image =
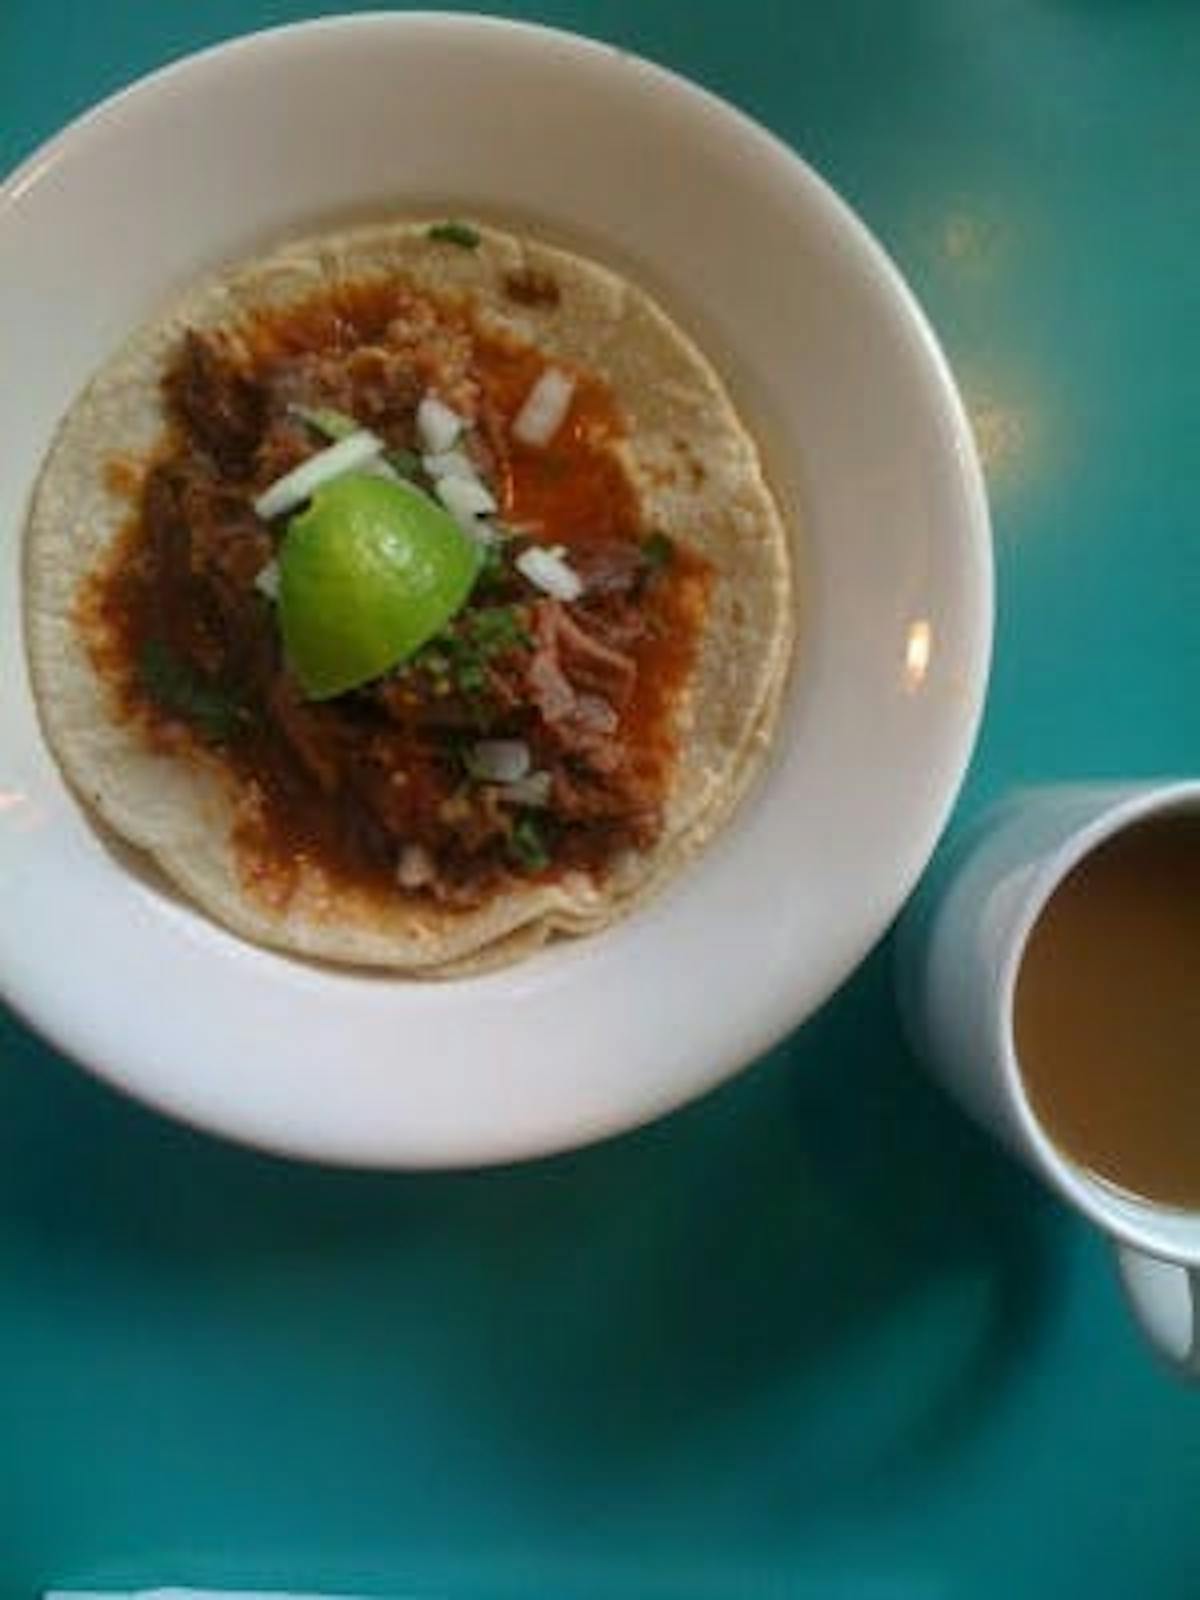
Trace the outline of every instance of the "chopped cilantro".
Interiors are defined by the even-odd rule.
[[[487,683],[485,667],[481,659],[467,655],[459,659],[456,664],[454,673],[457,686],[464,695],[471,697],[481,694]]]
[[[239,725],[247,720],[247,712],[227,693],[203,681],[184,663],[178,660],[161,640],[152,638],[143,645],[138,657],[138,672],[143,688],[157,705],[189,722],[207,738],[217,742],[227,741]]]
[[[487,688],[487,665],[494,658],[514,649],[532,647],[533,641],[524,627],[519,610],[509,606],[490,606],[466,612],[449,628],[436,636],[414,659],[413,664],[429,674],[439,686],[452,680],[455,688],[468,699],[482,695]]]
[[[494,606],[469,612],[463,618],[462,627],[470,643],[487,658],[517,648],[530,648],[533,642],[515,608],[508,606]]]
[[[523,814],[516,823],[509,838],[509,852],[515,864],[526,871],[533,872],[541,871],[549,865],[550,857],[540,829],[535,819],[528,814]]]
[[[648,568],[652,571],[660,570],[671,562],[674,556],[674,545],[669,536],[660,531],[653,531],[642,542],[641,548],[643,558]]]
[[[390,449],[384,452],[383,459],[398,473],[403,477],[413,480],[421,470],[421,459],[414,451],[403,449]]]
[[[476,581],[476,587],[489,588],[501,582],[507,574],[507,564],[504,551],[504,542],[502,538],[498,538],[482,546],[480,563]]]
[[[452,244],[470,250],[477,248],[481,241],[481,236],[477,230],[469,225],[455,220],[450,220],[429,226],[427,236],[430,240]]]

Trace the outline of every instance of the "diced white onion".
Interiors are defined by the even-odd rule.
[[[575,600],[583,593],[584,585],[578,573],[555,551],[534,545],[527,548],[516,558],[515,566],[529,582],[554,598],[567,602]]]
[[[422,457],[422,465],[427,475],[436,482],[446,477],[456,478],[470,482],[480,482],[478,473],[473,463],[462,450],[453,448],[437,454],[427,454]]]
[[[396,870],[396,878],[400,887],[407,889],[418,889],[431,882],[435,874],[435,865],[429,851],[421,844],[407,844],[401,850]]]
[[[416,426],[418,437],[423,451],[432,454],[438,454],[449,451],[459,439],[464,427],[463,419],[454,411],[435,396],[426,394],[419,403],[416,414]]]
[[[519,441],[530,446],[542,447],[548,444],[567,416],[575,388],[574,380],[558,369],[550,367],[541,374],[526,397],[512,425],[513,436]]]
[[[499,797],[506,803],[537,808],[544,807],[550,802],[553,781],[550,773],[545,771],[531,772],[524,778],[506,785],[499,790]]]
[[[448,476],[438,480],[435,485],[435,493],[445,508],[466,531],[473,532],[476,519],[497,511],[497,503],[488,489],[476,479],[471,481]]]
[[[278,601],[280,580],[279,568],[276,560],[272,559],[259,571],[254,580],[254,587],[269,600],[273,602]]]
[[[524,778],[530,770],[531,761],[529,748],[524,741],[513,739],[479,740],[471,749],[470,772],[483,781],[504,784],[512,784]]]
[[[384,449],[383,441],[370,431],[363,429],[353,433],[313,455],[277,480],[254,501],[254,511],[266,521],[285,514],[304,502],[323,484],[354,470],[359,470],[380,456]]]

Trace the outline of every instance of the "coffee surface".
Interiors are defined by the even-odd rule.
[[[1014,1023],[1015,1047],[1030,1103],[1048,1135],[1065,1154],[1098,1177],[1146,1199],[1181,1208],[1200,1208],[1200,811],[1169,813],[1125,830],[1086,857],[1054,892],[1029,937],[1017,980]]]

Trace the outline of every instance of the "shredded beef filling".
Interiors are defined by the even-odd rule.
[[[519,402],[513,357],[493,382],[468,326],[401,295],[385,307],[274,324],[234,335],[188,332],[164,381],[170,441],[145,478],[131,541],[110,581],[111,613],[128,651],[128,698],[142,715],[207,739],[255,796],[264,831],[257,849],[313,858],[330,870],[466,907],[515,878],[578,868],[601,874],[619,851],[651,846],[659,834],[671,755],[669,693],[688,664],[678,639],[674,657],[663,653],[676,572],[647,561],[631,489],[627,515],[607,501],[596,513],[601,534],[568,549],[585,591],[571,605],[547,597],[518,574],[512,560],[532,534],[517,529],[445,633],[381,680],[318,705],[305,700],[282,655],[273,603],[255,582],[273,558],[278,535],[252,511],[256,494],[323,445],[296,407],[336,407],[401,451],[415,446],[415,411],[423,393],[434,391],[472,424],[466,446],[481,473],[504,491],[503,511],[519,526],[520,503],[506,425]],[[475,772],[471,751],[481,739],[521,741],[538,782],[512,792]],[[543,521],[557,474],[572,473],[571,449],[596,449],[582,429],[556,455],[522,469],[543,473],[536,502]],[[529,275],[508,287],[515,298],[551,304],[551,285]],[[553,544],[555,528],[537,527],[536,537]]]

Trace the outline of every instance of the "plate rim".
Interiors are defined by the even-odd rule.
[[[965,409],[947,359],[925,313],[887,251],[852,208],[802,155],[735,105],[679,73],[608,41],[540,24],[475,14],[420,11],[355,13],[307,20],[236,35],[165,62],[87,108],[33,150],[0,185],[0,217],[97,127],[120,115],[129,102],[156,93],[220,58],[274,48],[280,41],[375,28],[401,33],[425,29],[473,36],[486,31],[553,41],[585,56],[616,55],[689,97],[785,162],[848,232],[900,311],[920,350],[941,414],[949,425],[958,462],[963,511],[962,545],[975,618],[964,648],[968,700],[946,740],[946,769],[936,799],[912,826],[887,895],[887,914],[877,917],[874,933],[834,962],[816,995],[798,1015],[762,1017],[686,1083],[649,1096],[634,1110],[580,1120],[571,1132],[538,1138],[524,1130],[477,1144],[472,1152],[412,1148],[399,1138],[392,1153],[358,1150],[288,1130],[251,1126],[253,1118],[202,1113],[187,1092],[172,1092],[171,1080],[137,1081],[117,1062],[82,1048],[67,1021],[26,1006],[0,967],[0,997],[31,1031],[109,1086],[190,1126],[272,1154],[338,1165],[380,1169],[455,1168],[511,1162],[582,1146],[643,1125],[711,1091],[778,1044],[822,1006],[884,936],[923,872],[960,794],[984,714],[994,640],[995,576],[989,511],[983,473]]]

